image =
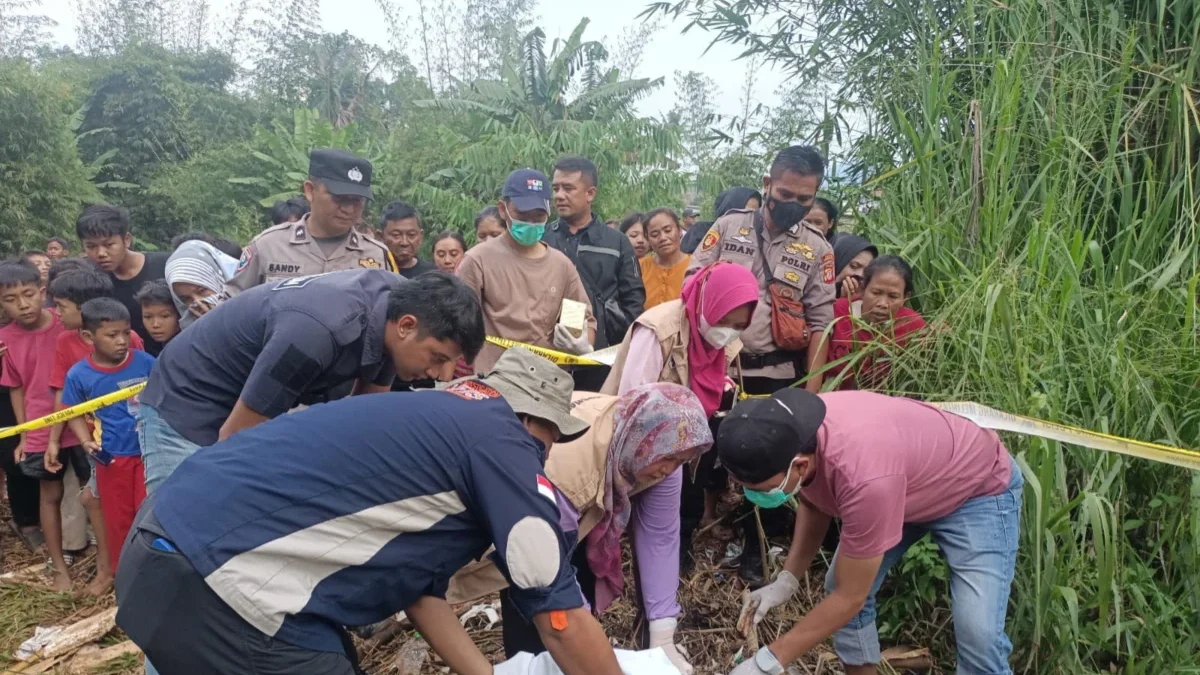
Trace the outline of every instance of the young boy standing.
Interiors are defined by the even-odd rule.
[[[136,513],[146,495],[144,471],[136,429],[137,396],[100,409],[94,413],[101,429],[100,443],[90,440],[83,441],[82,446],[97,459],[96,473],[107,536],[109,558],[112,569],[116,569],[122,544],[129,531]],[[97,298],[84,303],[81,310],[83,339],[94,348],[92,354],[72,367],[67,375],[61,401],[66,405],[75,405],[146,381],[156,359],[143,351],[133,349],[129,310],[113,298]],[[67,422],[73,432],[82,439],[88,435],[87,424],[81,416]],[[46,457],[58,449],[52,443]]]
[[[140,308],[142,320],[149,337],[161,345],[165,344],[180,332],[180,315],[175,305],[169,288],[165,280],[158,280],[145,283],[135,296]]]
[[[170,254],[165,252],[153,252],[143,253],[131,250],[132,238],[128,211],[120,207],[104,205],[92,205],[85,208],[76,223],[76,230],[86,256],[105,273],[109,275],[113,283],[113,296],[129,309],[133,329],[145,339],[147,352],[156,355],[163,345],[152,339],[146,331],[135,295],[145,282],[165,278],[165,265]]]
[[[64,328],[55,313],[42,307],[45,295],[37,269],[26,262],[7,262],[0,265],[0,305],[14,321],[0,330],[0,339],[7,348],[0,375],[0,385],[9,387],[14,413],[19,424],[48,414],[54,411],[54,400],[49,383],[57,338]],[[59,509],[63,496],[63,478],[68,464],[83,484],[90,476],[90,467],[76,437],[68,432],[61,440],[62,452],[51,462],[45,461],[51,429],[45,428],[23,434],[14,455],[23,473],[40,481],[39,516],[54,570],[53,586],[56,590],[69,591],[71,584],[68,568],[63,555],[62,526]],[[98,558],[96,578],[86,591],[90,594],[101,594],[112,582],[112,573],[105,550],[102,559]],[[94,504],[87,511],[94,528],[98,533],[104,527],[99,506]]]
[[[62,391],[68,370],[77,363],[92,354],[94,348],[81,334],[82,323],[81,306],[92,299],[113,297],[113,286],[108,276],[97,270],[78,270],[59,275],[51,283],[49,290],[59,317],[65,329],[57,338],[54,364],[50,376],[50,387]],[[135,332],[131,337],[131,348],[144,351],[144,341]]]
[[[81,306],[92,299],[112,296],[112,283],[108,276],[93,268],[86,268],[55,275],[49,289],[57,312],[65,330],[57,336],[54,360],[51,370],[49,384],[55,396],[55,410],[63,408],[62,398],[67,374],[71,367],[93,354],[93,347],[81,335]],[[100,495],[95,476],[95,461],[89,458],[89,463],[92,468],[92,476],[81,496],[80,500],[85,509],[90,507],[89,501],[98,499]],[[51,428],[49,445],[61,448],[60,439],[65,424],[58,424]],[[132,349],[144,350],[144,342],[135,332],[131,337]],[[95,531],[98,550],[105,547],[100,545],[104,535],[104,529]],[[104,543],[119,550],[121,541]],[[77,438],[92,438],[91,431]]]

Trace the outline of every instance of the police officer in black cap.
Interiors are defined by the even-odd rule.
[[[361,220],[366,200],[371,199],[372,164],[368,161],[343,149],[313,149],[310,155],[309,176],[302,187],[312,210],[297,222],[281,224],[264,230],[244,250],[235,275],[226,285],[226,294],[231,296],[263,283],[335,271],[370,268],[395,271],[396,267],[386,246],[378,240],[361,234],[353,229]]]

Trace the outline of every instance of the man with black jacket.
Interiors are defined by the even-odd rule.
[[[596,165],[586,158],[578,156],[565,156],[556,161],[552,179],[552,188],[558,219],[547,228],[542,242],[563,252],[576,266],[598,322],[594,347],[598,350],[621,342],[630,325],[644,311],[645,293],[636,256],[628,238],[618,230],[607,227],[591,210],[598,184]],[[576,382],[579,389],[592,390],[584,385],[577,376]],[[601,385],[605,375],[595,373]],[[589,366],[591,372],[605,369]]]

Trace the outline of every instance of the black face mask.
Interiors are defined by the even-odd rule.
[[[799,224],[807,215],[811,207],[792,201],[782,202],[776,199],[768,188],[766,205],[775,227],[781,231],[789,230]]]

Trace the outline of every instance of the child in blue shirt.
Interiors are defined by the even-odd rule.
[[[82,446],[97,459],[96,475],[107,536],[112,569],[116,569],[121,549],[138,509],[146,494],[143,465],[136,427],[137,396],[100,409],[95,412],[100,441],[84,440]],[[69,406],[91,400],[146,381],[156,360],[148,354],[132,348],[129,310],[114,298],[97,298],[85,302],[80,309],[82,317],[81,337],[95,348],[92,355],[74,365],[68,372],[62,394],[62,404]],[[77,417],[66,422],[80,438],[90,438],[83,417]]]

